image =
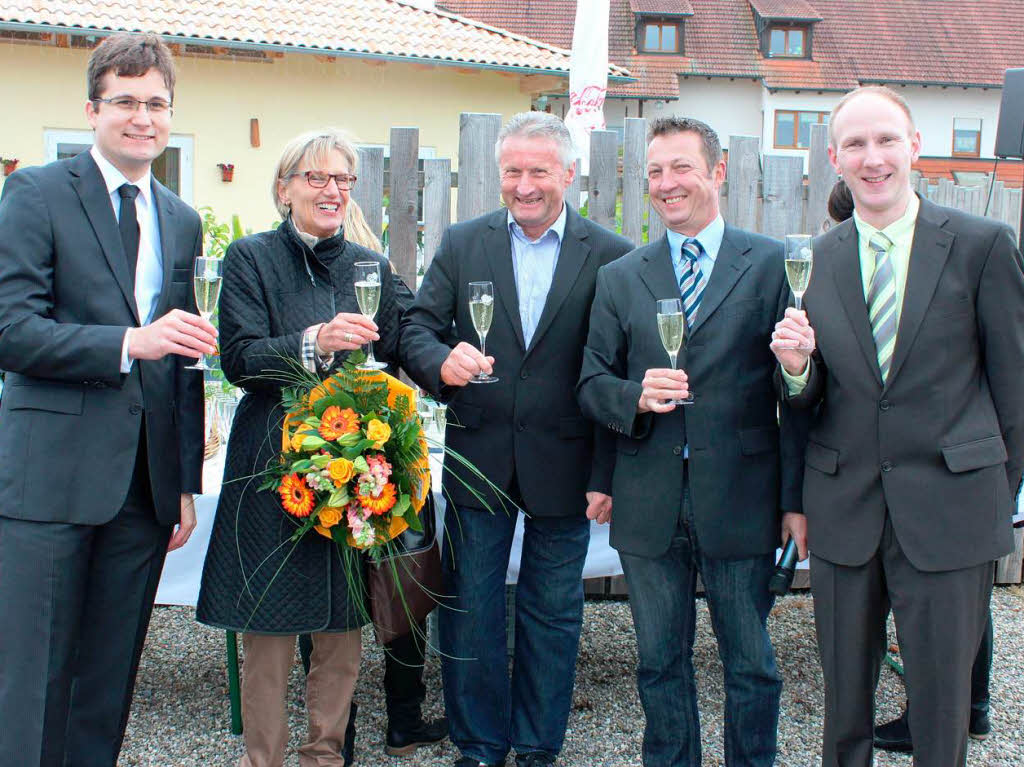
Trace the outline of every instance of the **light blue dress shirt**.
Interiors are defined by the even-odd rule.
[[[566,223],[566,209],[563,203],[562,212],[549,229],[537,239],[531,241],[525,234],[510,212],[507,217],[511,243],[513,266],[517,286],[520,317],[525,345],[528,347],[539,322],[554,275]]]
[[[150,324],[161,292],[163,283],[162,254],[158,216],[152,186],[152,177],[149,170],[136,182],[131,182],[111,163],[104,157],[94,145],[89,151],[102,175],[114,213],[115,219],[119,221],[120,207],[120,196],[118,189],[126,182],[138,186],[140,191],[135,200],[137,218],[140,230],[138,259],[134,283],[134,293],[141,325]],[[126,332],[122,347],[121,373],[129,373],[132,361],[128,359],[128,332]]]
[[[694,237],[702,245],[703,251],[699,257],[698,262],[706,285],[714,268],[724,235],[725,223],[720,214]],[[683,243],[688,237],[668,229],[667,234],[673,266],[678,286],[684,274],[684,261],[681,251]],[[699,308],[696,316],[700,316]]]

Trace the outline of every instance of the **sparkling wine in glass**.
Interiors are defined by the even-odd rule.
[[[677,362],[677,357],[685,339],[686,325],[680,298],[657,300],[657,323],[660,338],[670,360],[670,367],[675,370]],[[695,401],[691,392],[685,399],[676,399],[670,400],[665,404],[682,405],[690,405]]]
[[[785,268],[788,281],[795,298],[795,306],[796,310],[802,310],[802,300],[810,282],[813,264],[812,236],[807,234],[795,234],[785,236]],[[801,350],[807,350],[806,344],[800,343],[795,348]]]
[[[203,319],[209,321],[215,311],[221,290],[222,285],[223,263],[222,258],[198,257],[195,261],[194,270],[193,287],[198,312]],[[197,362],[185,368],[191,370],[213,370],[208,366],[205,353]]]
[[[354,263],[355,275],[355,293],[360,312],[366,317],[373,320],[377,312],[381,294],[381,283],[380,266],[378,262],[358,262]],[[386,367],[386,363],[378,361],[374,358],[372,340],[368,344],[367,359],[356,367],[361,370],[378,370]]]
[[[470,313],[473,325],[480,339],[481,353],[486,357],[485,341],[492,322],[494,306],[494,294],[492,282],[487,281],[469,283],[470,294],[469,299]],[[481,372],[469,380],[473,383],[492,383],[498,381],[497,377]]]

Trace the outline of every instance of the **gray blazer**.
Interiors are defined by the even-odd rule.
[[[1011,514],[1024,467],[1024,277],[1010,230],[1006,226],[921,200],[893,360],[887,382],[882,384],[864,296],[856,228],[851,219],[816,239],[814,273],[804,302],[818,342],[805,390],[788,401],[794,406],[816,408],[806,455],[804,503],[808,518],[809,544],[816,556],[844,566],[860,566],[877,551],[887,511],[900,544],[911,563],[921,571],[941,571],[972,567],[998,558],[1012,550]]]
[[[805,416],[783,409],[780,421],[773,384],[774,358],[769,348],[770,335],[789,298],[780,242],[726,225],[723,242],[678,366],[687,372],[696,403],[665,414],[636,414],[645,370],[669,365],[657,331],[655,300],[680,296],[666,237],[638,249],[600,271],[578,393],[584,413],[617,435],[610,542],[620,552],[653,558],[667,551],[682,509],[684,445],[689,444],[689,487],[698,537],[707,555],[723,558],[748,557],[772,551],[780,542],[780,510],[799,512]]]

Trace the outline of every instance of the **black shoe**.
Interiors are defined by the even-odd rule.
[[[516,755],[516,767],[543,767],[555,764],[555,757],[545,752],[529,752]]]
[[[343,761],[344,767],[350,767],[354,762],[354,745],[356,733],[355,727],[355,723],[358,707],[354,699],[351,703],[350,714],[346,727],[344,739],[341,754]]]
[[[874,747],[884,750],[899,752],[912,752],[913,748],[906,710],[902,715],[893,721],[874,727]]]
[[[390,724],[387,729],[385,753],[392,756],[407,756],[413,753],[420,747],[436,744],[446,740],[448,733],[448,721],[446,717],[427,722],[420,717],[409,727],[400,729]]]
[[[970,737],[976,740],[985,740],[989,735],[991,731],[991,724],[987,710],[980,711],[972,708],[970,715],[969,729],[968,733]]]
[[[461,757],[454,763],[454,767],[503,767],[503,763],[499,764],[489,764],[470,757]]]

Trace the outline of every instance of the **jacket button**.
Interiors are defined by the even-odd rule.
[[[879,407],[882,412],[886,411],[890,409],[892,405],[888,399],[884,399],[879,402]]]
[[[526,430],[526,426],[524,422],[520,422],[517,426],[517,431],[522,432]]]
[[[142,412],[143,409],[141,405],[137,403],[132,403],[129,408],[129,414],[136,415]]]
[[[107,384],[106,383],[101,381],[98,381],[93,383],[93,387],[96,389],[103,389],[107,388]]]
[[[683,451],[681,446],[677,446],[679,445],[673,447],[672,451],[674,455],[681,455]]]
[[[890,472],[894,468],[894,464],[889,460],[884,460],[881,464],[881,470],[884,472]]]
[[[528,375],[528,371],[524,370],[520,372],[520,377],[522,380],[526,380],[529,376]]]

